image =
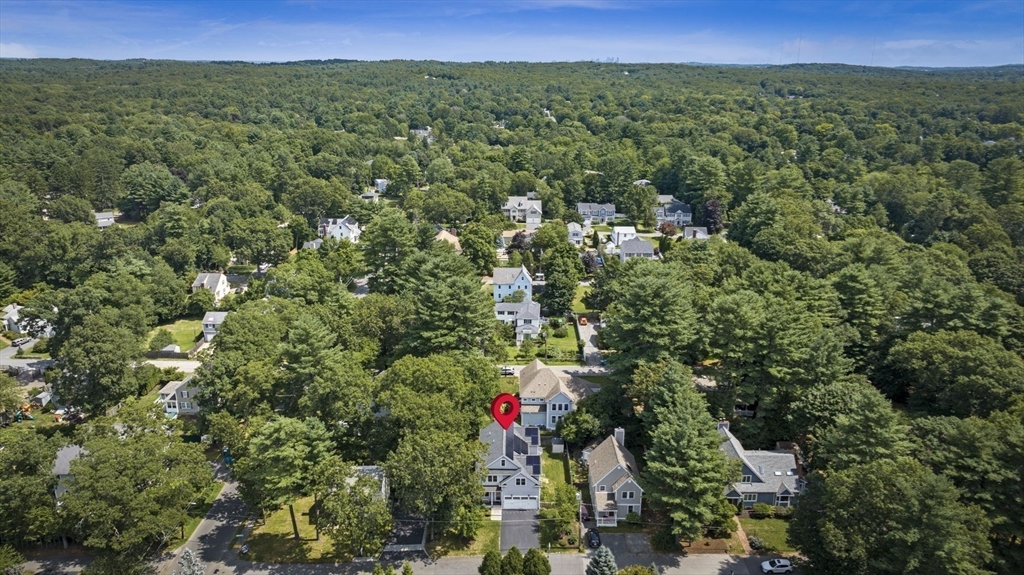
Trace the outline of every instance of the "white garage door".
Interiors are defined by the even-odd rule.
[[[503,497],[502,509],[521,510],[534,510],[539,508],[539,500],[537,496],[517,495],[507,495]]]

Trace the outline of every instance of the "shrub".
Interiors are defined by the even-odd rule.
[[[577,537],[574,535],[570,535],[567,540],[568,545],[573,546],[577,545],[578,541]]]
[[[164,328],[161,328],[155,333],[150,341],[149,346],[149,351],[159,351],[165,347],[173,344],[173,337],[170,331]]]
[[[631,512],[626,515],[625,521],[630,524],[639,524],[641,521],[640,515],[634,512]]]
[[[569,335],[567,329],[563,326],[553,329],[553,336],[556,338],[565,338]]]
[[[765,548],[765,544],[763,540],[756,536],[749,536],[748,540],[750,547],[754,550],[762,550]]]
[[[773,517],[781,519],[790,519],[793,514],[793,509],[792,505],[787,507],[774,507],[773,512]]]
[[[762,503],[755,503],[750,513],[751,517],[760,518],[769,518],[773,517],[774,508],[768,504]]]
[[[552,318],[549,322],[552,328],[556,329],[564,326],[564,320],[560,318]]]

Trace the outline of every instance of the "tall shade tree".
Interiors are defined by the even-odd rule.
[[[705,399],[692,385],[689,370],[676,363],[671,363],[665,369],[662,381],[651,402],[651,415],[648,419],[651,446],[647,456],[646,476],[651,500],[671,518],[673,534],[693,541],[702,535],[702,526],[711,523],[722,508],[723,486],[737,478],[737,470],[726,461],[724,453],[719,449],[721,438],[717,431],[716,423],[708,413]]]
[[[53,490],[56,485],[56,477],[52,472],[57,446],[39,433],[10,429],[0,431],[0,469],[5,470],[0,475],[0,530],[7,541],[17,544],[40,541],[54,534],[58,527],[58,518],[53,500]]]
[[[483,350],[494,328],[493,300],[488,293],[480,289],[479,280],[471,277],[458,276],[445,279],[430,280],[414,289],[411,294],[415,299],[415,315],[407,333],[404,345],[409,352],[419,355],[459,350]]]
[[[389,209],[379,214],[370,221],[360,239],[360,245],[364,248],[365,260],[371,274],[369,285],[371,292],[390,294],[395,292],[394,277],[396,269],[404,259],[415,253],[416,236],[414,227],[400,210]]]
[[[380,480],[370,475],[357,475],[355,467],[336,457],[330,457],[318,464],[315,470],[315,489],[319,506],[314,520],[318,530],[328,534],[338,550],[354,556],[362,557],[375,556],[381,552],[393,526],[393,521],[386,496],[382,493]]]
[[[942,572],[975,575],[990,573],[982,567],[992,558],[991,547],[987,538],[989,523],[981,509],[960,502],[958,490],[946,479],[933,473],[916,460],[905,458],[894,461],[882,460],[827,474],[813,473],[797,508],[789,532],[790,540],[809,561],[808,572],[813,573],[892,574],[923,575]]]
[[[119,437],[115,434],[101,435],[84,443],[82,455],[71,463],[71,473],[74,477],[73,486],[59,498],[62,512],[70,521],[83,544],[94,549],[121,554],[142,555],[155,550],[179,534],[188,517],[188,511],[212,482],[212,471],[198,444],[185,444],[176,436],[170,436],[154,422],[151,428]]]
[[[301,420],[281,417],[268,422],[248,441],[247,456],[238,461],[235,472],[240,484],[241,492],[246,501],[264,512],[288,505],[296,541],[300,538],[293,508],[294,501],[309,492],[312,486],[312,468],[326,457],[332,447],[326,429],[322,423],[314,419]]]
[[[459,236],[459,240],[463,251],[462,255],[471,261],[474,268],[479,275],[490,275],[497,265],[496,244],[496,234],[492,229],[482,224],[474,222],[467,225]]]
[[[53,379],[54,391],[69,404],[90,413],[101,413],[125,399],[138,393],[140,384],[134,364],[141,355],[140,340],[128,330],[112,326],[99,316],[88,316],[81,325],[72,328],[56,359]]]

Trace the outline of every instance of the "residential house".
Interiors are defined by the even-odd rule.
[[[380,194],[376,192],[371,190],[367,190],[360,195],[360,199],[367,202],[372,203],[378,203],[379,201]]]
[[[55,413],[62,414],[66,412],[66,407],[62,402],[60,396],[55,394],[51,391],[43,391],[30,398],[30,405],[43,409],[52,404],[53,412]]]
[[[541,304],[528,300],[518,303],[495,303],[495,314],[497,319],[503,323],[513,325],[515,330],[516,346],[521,345],[526,338],[535,338],[539,336],[542,323],[541,316]]]
[[[317,237],[315,240],[309,241],[303,243],[302,248],[303,249],[318,250],[323,243],[323,239]]]
[[[660,205],[654,208],[655,216],[658,225],[668,222],[679,228],[686,226],[692,222],[692,211],[690,206],[679,201],[673,198],[672,202],[666,205]]]
[[[217,303],[230,292],[230,285],[227,279],[227,276],[221,273],[211,272],[199,273],[192,285],[192,293],[196,293],[199,289],[205,289],[211,291],[214,296],[214,302]]]
[[[535,360],[520,371],[520,412],[523,425],[549,428],[553,429],[559,420],[567,414],[573,412],[580,401],[592,393],[585,381],[573,375],[551,369],[539,360]]]
[[[429,145],[429,143],[433,143],[434,139],[432,132],[432,128],[428,126],[426,129],[411,129],[410,131],[415,137],[425,139]]]
[[[220,327],[228,314],[228,312],[218,312],[212,311],[206,313],[203,318],[202,323],[203,340],[208,343],[219,333]]]
[[[654,247],[651,242],[641,238],[635,237],[624,242],[620,245],[619,256],[621,263],[629,259],[637,257],[641,257],[647,259],[655,259]]]
[[[573,222],[567,223],[569,242],[578,247],[582,247],[584,240],[584,232],[583,228],[580,224]]]
[[[615,222],[616,217],[616,206],[610,203],[606,204],[588,203],[577,203],[577,211],[584,219],[593,222],[602,224]]]
[[[351,215],[344,218],[320,218],[317,232],[319,237],[324,238],[329,237],[338,240],[344,239],[354,243],[358,243],[361,231],[357,222]]]
[[[532,300],[532,278],[524,265],[519,268],[494,268],[493,273],[493,294],[495,302],[500,302],[507,296],[513,295],[515,291],[520,290],[524,291],[526,295],[524,300]]]
[[[174,418],[180,415],[195,416],[199,411],[199,407],[195,397],[199,390],[191,385],[192,374],[182,381],[172,381],[166,384],[159,392],[158,399],[154,402],[163,404],[163,410],[168,417]]]
[[[374,179],[374,186],[379,194],[387,194],[387,185],[390,183],[388,179]]]
[[[614,226],[609,240],[616,246],[620,246],[626,241],[637,237],[637,232],[633,226]]]
[[[4,330],[18,333],[22,333],[26,332],[24,322],[21,320],[20,311],[24,307],[16,303],[12,303],[2,309],[3,316],[2,318]]]
[[[659,194],[656,199],[657,205],[662,206],[666,206],[671,204],[676,201],[673,195],[669,195]]]
[[[483,461],[486,471],[484,482],[485,493],[484,502],[488,505],[499,505],[504,509],[539,510],[541,486],[541,449],[538,427],[524,427],[515,423],[506,430],[495,421],[480,431],[479,438],[488,448]]]
[[[74,479],[70,467],[72,462],[80,457],[84,453],[88,453],[79,445],[70,445],[57,450],[56,457],[52,470],[53,475],[57,476],[57,481],[54,493],[55,498],[59,499],[62,495],[68,491]]]
[[[384,500],[388,500],[390,493],[390,487],[383,468],[374,464],[369,466],[354,466],[355,474],[346,480],[346,484],[350,486],[354,484],[359,477],[366,476],[374,478],[380,485],[378,496]]]
[[[612,435],[593,448],[587,457],[589,483],[597,526],[617,526],[618,520],[625,520],[629,513],[641,514],[643,490],[637,481],[638,471],[634,457],[624,446],[624,429],[616,428]]]
[[[100,229],[104,229],[114,225],[115,221],[115,216],[113,212],[93,212],[97,225]]]
[[[741,480],[725,487],[725,497],[731,502],[738,505],[741,501],[744,508],[752,508],[755,503],[763,503],[774,506],[789,507],[803,490],[804,482],[798,472],[798,466],[795,454],[791,451],[745,450],[738,440],[730,433],[728,421],[723,420],[718,423],[718,432],[724,439],[720,447],[727,457],[741,461]]]
[[[536,223],[540,224],[540,216],[542,212],[542,201],[531,199],[525,196],[509,196],[507,200],[501,208],[503,215],[512,221],[521,221],[529,223],[528,217],[535,220]]]
[[[462,254],[462,249],[461,244],[457,236],[447,231],[442,229],[436,235],[434,239],[436,241],[445,241],[452,245],[457,254]]]
[[[684,227],[682,237],[688,240],[705,240],[710,237],[706,227]]]

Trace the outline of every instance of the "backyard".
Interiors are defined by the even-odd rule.
[[[482,556],[491,550],[500,551],[499,545],[501,522],[488,519],[484,519],[480,524],[475,537],[468,541],[451,534],[444,535],[427,544],[427,551],[431,558],[446,556]]]
[[[592,310],[587,309],[582,300],[592,289],[590,286],[577,286],[576,293],[572,306],[572,311],[576,313],[587,313]]]
[[[151,331],[147,340],[147,344],[159,329],[166,329],[171,333],[173,340],[173,345],[177,345],[184,352],[191,349],[202,333],[202,319],[182,319],[170,324],[158,326]]]
[[[294,507],[295,518],[299,529],[300,539],[296,541],[288,507],[285,506],[267,516],[265,523],[257,526],[245,541],[250,551],[250,560],[278,563],[313,563],[351,560],[349,556],[335,553],[332,542],[325,534],[316,539],[316,530],[312,522],[309,512],[314,503],[314,498],[310,496],[296,500]]]
[[[554,511],[555,493],[558,486],[570,484],[568,461],[564,454],[553,454],[548,446],[541,452],[542,480],[542,490],[541,495],[542,509],[542,517],[545,512],[550,513]],[[578,544],[569,545],[567,537],[559,537],[547,522],[543,522],[540,531],[540,544],[542,548],[555,552],[578,552]],[[570,533],[575,534],[579,532],[579,523],[574,518],[569,529]]]
[[[764,543],[764,551],[783,554],[791,554],[797,551],[788,544],[788,520],[769,518],[756,519],[747,517],[740,517],[739,520],[748,538],[755,537],[760,538]]]
[[[571,326],[567,326],[567,335],[563,338],[554,337],[551,333],[555,330],[550,330],[546,345],[543,339],[534,339],[535,355],[525,358],[520,356],[520,349],[514,345],[508,346],[507,350],[509,362],[522,363],[528,363],[535,358],[540,359],[546,364],[553,365],[577,365],[579,361],[578,341],[575,329]]]

